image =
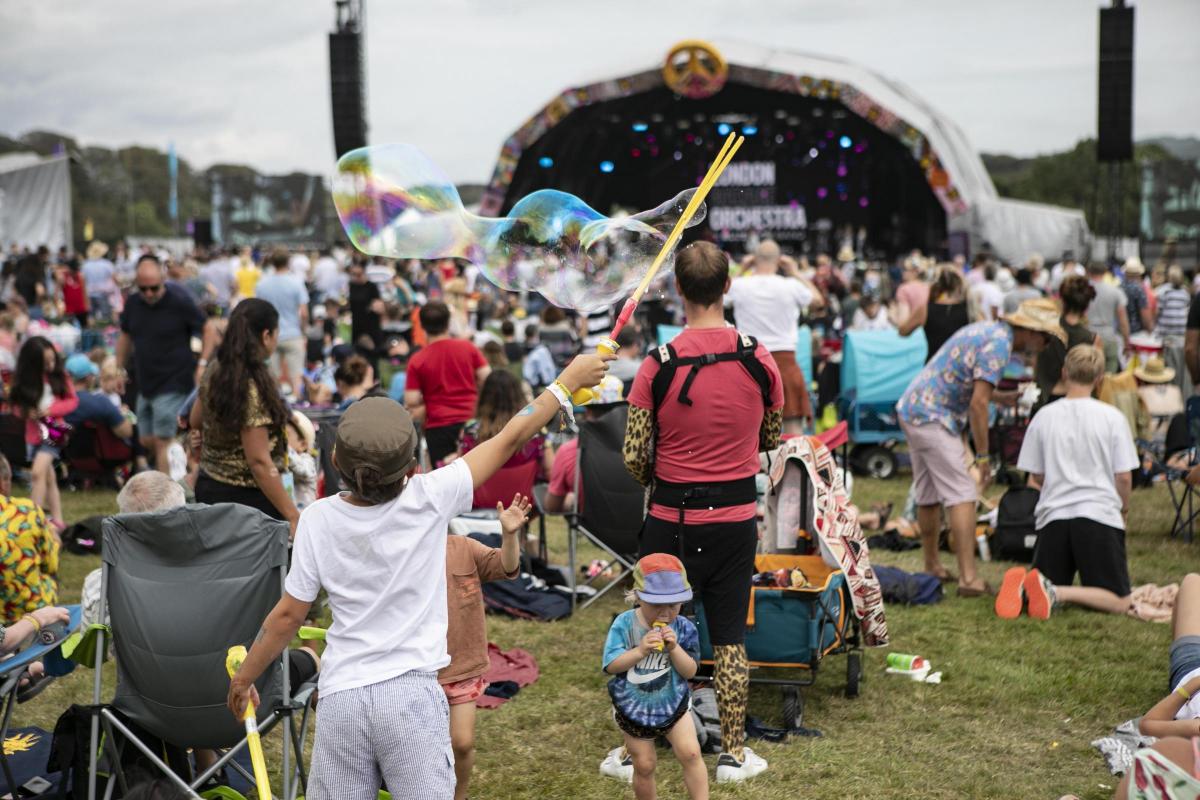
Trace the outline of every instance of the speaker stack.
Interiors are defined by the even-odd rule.
[[[1134,9],[1123,5],[1123,0],[1116,0],[1114,7],[1100,9],[1098,120],[1097,156],[1100,162],[1123,162],[1133,158],[1133,133],[1132,129],[1133,85]]]
[[[329,48],[333,126],[335,150],[338,157],[349,151],[367,145],[367,134],[362,35],[357,26],[340,27],[338,31],[329,34]]]

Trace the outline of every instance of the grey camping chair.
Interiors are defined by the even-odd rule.
[[[251,645],[265,618],[282,596],[288,558],[288,525],[244,505],[193,505],[161,512],[119,515],[104,519],[100,619],[112,619],[109,626],[93,625],[95,670],[90,743],[89,800],[97,800],[97,759],[102,746],[117,777],[109,780],[103,797],[111,797],[116,786],[127,788],[119,757],[120,747],[133,745],[188,797],[200,797],[196,790],[226,765],[253,779],[233,758],[246,744],[244,726],[226,707],[229,679],[224,663],[230,645]],[[302,756],[312,684],[291,693],[287,653],[256,684],[261,697],[259,731],[263,736],[282,721],[286,726],[282,756],[284,799],[290,800],[305,782]],[[188,784],[132,732],[125,720],[170,745],[225,750],[216,764]],[[111,635],[117,666],[117,686],[111,703],[102,703],[101,669],[106,633]],[[303,710],[299,732],[293,717]]]
[[[581,537],[607,553],[618,572],[608,584],[600,588],[578,607],[585,608],[618,585],[631,573],[636,562],[643,517],[645,490],[626,472],[622,452],[629,407],[621,404],[598,419],[579,422],[579,441],[575,475],[576,510],[562,513],[568,527],[568,566],[573,610],[576,603],[579,570],[578,547]],[[544,514],[544,490],[536,492],[540,512]],[[581,584],[591,587],[601,576],[594,576]]]

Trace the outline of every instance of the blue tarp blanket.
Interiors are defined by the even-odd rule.
[[[926,343],[923,332],[918,330],[906,338],[893,331],[848,331],[844,339],[841,378],[841,393],[844,398],[853,394],[859,403],[894,403],[899,400],[913,379],[925,367]]]

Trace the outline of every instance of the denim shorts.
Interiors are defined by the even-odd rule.
[[[27,444],[27,458],[31,464],[38,453],[49,453],[56,462],[61,460],[61,450],[53,446],[46,444]]]
[[[168,392],[150,397],[139,395],[136,410],[140,436],[151,436],[165,439],[174,437],[178,430],[178,415],[188,397],[188,393]]]
[[[1172,692],[1187,674],[1200,668],[1200,636],[1192,635],[1186,635],[1178,638],[1172,643],[1169,653],[1169,688]]]

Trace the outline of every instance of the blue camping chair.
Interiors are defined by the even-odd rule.
[[[66,629],[62,634],[48,642],[43,642],[40,633],[28,647],[9,658],[0,661],[0,734],[0,742],[6,741],[14,708],[18,700],[20,682],[28,667],[35,662],[42,661],[47,675],[53,677],[68,674],[75,666],[64,658],[61,649],[68,637],[81,627],[81,606],[66,606],[70,614]],[[2,775],[4,796],[23,796],[16,785],[4,748],[0,746],[0,775]]]
[[[893,448],[904,437],[894,408],[910,383],[924,366],[927,347],[923,331],[918,330],[908,337],[901,337],[896,331],[848,331],[844,337],[840,381],[839,414],[849,425],[849,437],[854,444],[850,456],[851,465],[858,471],[880,478],[890,477],[898,468],[898,460]]]

